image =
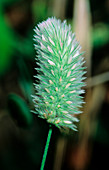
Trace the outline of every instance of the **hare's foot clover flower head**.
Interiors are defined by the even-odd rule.
[[[83,103],[81,94],[85,92],[81,88],[85,85],[83,81],[84,77],[83,76],[85,73],[83,65],[84,63],[84,58],[82,57],[82,53],[80,53],[80,44],[76,41],[74,32],[73,34],[70,26],[71,25],[67,26],[66,21],[62,22],[54,17],[53,18],[49,18],[45,21],[39,24],[35,29],[35,48],[37,52],[37,56],[38,60],[39,68],[36,68],[39,73],[36,77],[40,80],[40,84],[35,84],[36,94],[32,97],[35,104],[35,111],[41,118],[45,119],[50,123],[55,125],[60,128],[63,127],[68,127],[76,131],[76,127],[74,122],[79,122],[75,115],[80,113],[79,108]]]

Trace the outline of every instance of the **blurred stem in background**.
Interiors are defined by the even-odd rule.
[[[66,10],[67,0],[53,0],[53,16],[60,18],[61,20],[65,19],[65,14]]]
[[[92,53],[91,34],[91,16],[90,5],[89,0],[75,0],[74,3],[74,20],[73,18],[74,31],[76,32],[77,38],[80,43],[80,44],[82,47],[82,51],[85,51],[85,55],[84,53],[86,63],[87,71],[87,72],[86,76],[89,77],[91,76],[91,57]],[[86,105],[83,109],[83,113],[84,113],[81,117],[80,125],[79,130],[79,141],[78,146],[76,151],[75,160],[73,163],[75,167],[75,170],[84,169],[86,165],[88,160],[87,159],[89,150],[87,150],[88,146],[88,142],[89,138],[91,125],[90,122],[90,113],[89,115],[90,109],[91,90],[91,88],[90,87],[87,91],[86,89],[86,94],[85,99]]]
[[[92,52],[91,35],[92,28],[91,23],[91,16],[90,5],[89,0],[75,0],[74,3],[74,12],[73,10],[74,16],[73,22],[74,28],[74,32],[76,33],[77,37],[77,39],[80,43],[82,47],[82,51],[85,51],[85,55],[84,53],[87,69],[87,77],[91,76],[91,58]]]

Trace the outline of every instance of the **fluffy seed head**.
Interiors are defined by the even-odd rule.
[[[40,71],[39,79],[41,83],[35,86],[37,92],[35,96],[34,94],[33,100],[35,104],[35,113],[37,113],[39,117],[44,118],[42,119],[47,119],[48,123],[51,123],[55,125],[59,128],[64,127],[68,127],[76,131],[76,127],[73,123],[79,119],[74,116],[80,113],[79,108],[83,102],[82,98],[80,95],[84,92],[81,89],[84,85],[82,76],[85,74],[84,67],[82,66],[84,62],[82,55],[80,52],[80,44],[76,41],[75,34],[71,32],[71,27],[66,24],[66,20],[62,22],[54,17],[52,18],[48,18],[45,22],[39,23],[35,29],[35,48],[37,52],[37,56],[40,68],[35,68]]]

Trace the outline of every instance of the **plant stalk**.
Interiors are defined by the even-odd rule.
[[[44,170],[45,162],[46,162],[47,154],[49,146],[52,133],[52,128],[50,126],[48,133],[47,139],[44,151],[42,160],[41,165],[41,166],[40,170]]]

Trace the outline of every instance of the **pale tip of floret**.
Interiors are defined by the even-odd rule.
[[[69,71],[67,75],[67,77],[69,77],[71,73],[71,71]]]
[[[49,103],[50,102],[46,102],[44,103],[48,105]]]
[[[62,106],[58,105],[58,109],[59,108]]]
[[[65,97],[64,93],[61,97]]]
[[[69,35],[68,42],[68,47],[71,42],[71,37]]]
[[[66,101],[67,104],[71,104],[73,102],[69,101]]]
[[[57,124],[60,122],[60,119],[59,119],[54,122]]]
[[[77,51],[73,57],[74,58],[78,56],[79,55],[79,51]]]
[[[74,46],[72,46],[70,53],[74,50]]]
[[[42,40],[45,41],[46,41],[44,35],[42,35]]]
[[[72,91],[68,92],[70,93],[75,93],[77,91],[74,90]]]
[[[58,88],[56,86],[55,90],[58,91]]]
[[[50,79],[49,82],[50,84],[54,84],[53,83]]]
[[[77,78],[73,78],[71,79],[69,80],[72,81],[73,81]]]
[[[74,69],[75,68],[77,64],[74,64],[71,69]]]
[[[54,42],[52,41],[50,37],[49,36],[49,40],[52,44],[53,45],[55,46]]]
[[[52,53],[54,52],[52,50],[49,46],[47,47],[49,52]]]
[[[68,64],[70,64],[72,60],[72,56],[71,56],[68,61]]]
[[[54,71],[52,69],[51,71],[54,76]]]
[[[61,83],[62,79],[61,76],[59,80]]]
[[[44,112],[43,116],[47,119],[47,116]]]
[[[62,50],[63,43],[62,43],[60,39],[60,44]]]
[[[53,114],[53,111],[52,111],[48,114],[51,115]]]
[[[49,64],[55,66],[55,63],[50,60],[48,60]]]
[[[45,49],[45,47],[41,42],[40,44],[42,49]]]
[[[64,114],[68,114],[68,111],[63,111]]]
[[[54,100],[54,97],[52,96],[49,97],[53,100]]]
[[[72,83],[68,83],[65,88],[68,88],[71,84]]]
[[[64,121],[64,123],[68,124],[72,124],[72,122],[70,121],[66,121],[68,120]]]
[[[49,94],[50,92],[46,87],[45,89]]]

